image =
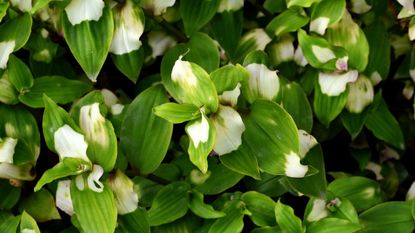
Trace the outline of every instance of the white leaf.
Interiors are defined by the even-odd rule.
[[[331,60],[337,57],[335,55],[334,53],[331,49],[322,47],[316,45],[312,45],[312,51],[314,55],[320,63],[326,63]]]
[[[118,212],[121,215],[130,213],[136,210],[138,206],[138,197],[137,193],[133,190],[134,185],[133,181],[118,169],[114,175],[110,176],[107,182],[110,188],[114,193],[114,195]]]
[[[216,142],[213,149],[218,155],[221,155],[229,153],[237,149],[241,145],[242,141],[242,134],[245,130],[245,127],[241,117],[240,117],[239,113],[232,108],[227,106],[220,106],[219,110],[216,115],[211,119],[214,125],[216,130]]]
[[[293,152],[292,152],[289,154],[285,155],[285,172],[286,176],[296,178],[301,178],[305,176],[308,170],[308,166],[306,165],[302,165],[300,162],[300,156],[297,154]]]
[[[307,221],[312,222],[317,221],[324,218],[328,216],[328,212],[326,208],[326,204],[325,200],[321,199],[315,199],[313,202],[312,210],[310,212],[307,217]]]
[[[86,105],[81,107],[80,112],[80,116],[79,123],[82,130],[85,133],[87,141],[91,142],[95,142],[103,146],[109,146],[109,138],[107,132],[105,128],[105,118],[101,115],[99,107],[99,103],[96,102],[90,105]]]
[[[97,192],[99,193],[103,191],[104,187],[104,185],[99,180],[103,174],[104,172],[103,168],[101,166],[94,164],[92,170],[87,179],[87,182],[88,186],[92,191]]]
[[[58,182],[56,194],[56,205],[58,208],[66,213],[71,216],[74,214],[73,205],[70,193],[71,180],[62,180]]]
[[[407,193],[406,198],[407,201],[411,201],[411,200],[415,199],[415,182],[413,182],[410,187]]]
[[[8,163],[13,164],[13,157],[15,152],[15,148],[17,144],[18,140],[14,138],[8,137],[7,136],[4,140],[0,139],[0,163]]]
[[[254,40],[256,45],[256,50],[264,50],[267,44],[272,40],[264,30],[265,29],[259,28],[255,29],[254,29],[245,34],[241,40],[241,41],[245,42],[249,40]]]
[[[309,135],[306,131],[299,129],[298,132],[300,144],[299,156],[300,154],[301,158],[304,158],[309,151],[311,149],[316,145],[318,144],[317,140],[310,134]]]
[[[140,2],[140,6],[145,9],[152,12],[155,16],[161,15],[162,14],[166,12],[167,8],[172,6],[175,4],[175,0],[141,0]]]
[[[359,113],[363,111],[365,107],[372,103],[373,102],[374,94],[374,89],[372,83],[369,79],[364,76],[360,76],[356,82],[350,83],[348,84],[349,88],[348,98],[347,100],[346,107],[350,112],[355,113]]]
[[[54,134],[54,145],[55,149],[59,155],[61,160],[66,157],[76,158],[80,158],[86,161],[90,161],[89,160],[86,153],[88,145],[84,139],[83,135],[73,130],[69,125],[65,124],[65,125],[59,128]]]
[[[225,11],[236,11],[242,8],[244,4],[244,0],[221,0],[217,12],[221,13]]]
[[[311,21],[310,26],[310,30],[311,32],[315,32],[321,35],[324,35],[330,21],[330,19],[326,17],[319,17]]]
[[[114,15],[115,28],[112,42],[109,51],[117,55],[125,54],[138,49],[141,47],[141,43],[140,38],[144,30],[144,25],[140,17],[139,7],[134,6],[132,0],[126,0],[125,4],[119,11],[115,10],[113,15]]]
[[[237,105],[237,101],[240,94],[240,89],[241,85],[239,82],[235,88],[235,89],[229,91],[225,91],[220,95],[218,96],[219,98],[220,103],[224,104],[228,104],[233,107]]]
[[[12,5],[17,7],[20,10],[24,12],[30,12],[32,9],[32,0],[10,0],[10,1]]]
[[[189,135],[191,140],[196,148],[197,148],[200,142],[204,143],[208,141],[209,135],[209,124],[207,120],[205,115],[202,113],[201,119],[202,120],[193,122],[190,126],[187,127],[187,131]]]
[[[358,77],[358,72],[357,70],[353,70],[345,73],[326,73],[320,72],[318,81],[322,92],[323,93],[329,96],[337,96],[344,92],[346,89],[348,83],[356,81]]]
[[[305,67],[308,63],[308,62],[304,56],[303,52],[300,46],[298,46],[295,52],[294,56],[294,60],[296,63],[297,64],[303,67]]]
[[[268,100],[273,100],[278,94],[280,86],[279,79],[276,71],[269,70],[265,65],[261,64],[249,64],[246,68],[250,74],[250,78],[248,84],[250,89],[256,96],[264,98]]]
[[[192,89],[196,86],[198,81],[196,76],[195,75],[192,70],[191,63],[187,61],[182,61],[182,56],[180,56],[178,60],[177,59],[173,67],[171,74],[172,81],[178,83],[182,88],[186,89],[190,88]]]
[[[366,0],[351,0],[352,6],[351,11],[358,14],[362,14],[368,12],[372,7],[372,6],[367,4]]]
[[[7,63],[10,55],[13,51],[15,47],[15,41],[14,40],[10,41],[0,42],[0,69],[4,69],[7,67]]]
[[[148,33],[148,43],[150,46],[152,50],[152,57],[155,58],[158,56],[163,55],[168,48],[174,47],[177,43],[177,42],[174,38],[163,31],[156,31],[152,30],[152,31]]]
[[[71,1],[65,8],[68,18],[71,24],[74,26],[81,23],[85,21],[97,21],[101,18],[105,4],[103,0],[71,0]]]

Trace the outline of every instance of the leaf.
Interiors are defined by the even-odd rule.
[[[210,74],[210,76],[213,82],[214,83],[218,94],[221,94],[226,91],[230,91],[235,89],[237,87],[238,83],[245,81],[249,79],[249,74],[245,68],[238,64],[236,65],[228,64],[214,71]]]
[[[142,233],[150,233],[150,227],[148,221],[147,214],[145,210],[140,208],[137,208],[134,212],[123,215],[119,215],[119,226],[124,230],[127,232],[134,232],[134,231]]]
[[[110,7],[106,4],[103,10],[102,15],[98,21],[85,21],[74,26],[69,22],[66,10],[62,15],[62,26],[65,39],[72,53],[90,80],[96,82],[97,77],[106,59],[110,47],[111,41],[113,37],[114,25],[112,14]]]
[[[360,232],[365,233],[376,233],[399,232],[412,232],[415,228],[415,223],[411,214],[411,206],[409,202],[386,202],[375,206],[367,210],[360,215],[360,220],[362,224],[363,228]]]
[[[200,111],[198,107],[192,104],[184,104],[170,103],[167,103],[157,106],[153,109],[155,115],[165,119],[174,124],[182,123],[188,121],[200,118]]]
[[[156,85],[146,90],[136,97],[128,108],[121,128],[120,141],[120,146],[130,163],[135,167],[139,169],[142,174],[148,174],[155,170],[160,164],[167,152],[172,134],[173,127],[171,123],[153,114],[153,108],[164,103],[169,102],[163,87],[160,85]]]
[[[53,167],[47,170],[43,173],[41,177],[38,181],[34,189],[35,192],[40,190],[44,185],[49,183],[55,180],[69,176],[79,174],[87,170],[90,170],[92,167],[91,163],[89,163],[82,159],[76,158],[64,158],[63,160]]]
[[[31,10],[31,14],[33,14],[39,10],[40,9],[48,5],[52,0],[38,0],[34,2]]]
[[[208,179],[203,183],[196,186],[195,189],[206,195],[211,195],[218,194],[232,187],[242,179],[243,175],[230,170],[220,163],[216,163],[213,159],[209,159],[209,172],[210,174]]]
[[[332,232],[345,233],[352,233],[357,231],[361,228],[359,224],[353,223],[347,220],[335,218],[325,218],[310,225],[307,230],[307,233],[328,233]]]
[[[91,85],[81,81],[67,79],[63,77],[59,76],[44,76],[39,78],[34,79],[34,83],[32,87],[28,91],[23,93],[19,96],[19,100],[23,103],[30,107],[35,108],[40,108],[45,107],[43,100],[43,94],[45,94],[55,102],[59,104],[66,104],[71,102],[80,97],[91,89]]]
[[[103,191],[99,193],[95,192],[88,188],[86,188],[82,191],[77,188],[76,183],[74,178],[71,183],[71,188],[70,188],[74,211],[78,220],[80,225],[81,231],[87,232],[91,232],[110,233],[114,232],[116,227],[117,215],[117,211],[113,194],[105,183],[104,186]]]
[[[296,31],[307,24],[309,21],[309,19],[305,12],[302,8],[289,8],[284,11],[273,19],[265,28],[267,32],[271,35],[278,37],[288,32],[292,32]]]
[[[322,149],[320,145],[316,145],[307,154],[304,159],[304,163],[309,165],[318,170],[318,173],[313,175],[298,179],[299,178],[286,178],[291,187],[298,192],[307,195],[315,197],[324,197],[326,194],[327,185],[326,176],[325,166],[324,162]]]
[[[138,198],[140,203],[140,206],[146,207],[150,207],[153,200],[156,195],[160,190],[163,186],[155,182],[140,176],[136,176],[133,180],[134,184],[135,183],[134,187],[134,191],[138,194]]]
[[[39,227],[38,226],[34,218],[29,215],[26,211],[23,211],[22,216],[21,214],[20,227],[20,232],[24,232],[28,230],[31,230],[36,233],[40,233]]]
[[[328,127],[331,122],[341,113],[347,101],[347,96],[348,92],[346,91],[337,96],[329,96],[321,92],[320,86],[317,81],[315,86],[314,99],[313,105],[314,109],[314,113],[321,123]]]
[[[250,217],[254,224],[258,226],[272,226],[276,225],[274,209],[275,211],[276,204],[271,198],[264,194],[254,191],[250,191],[242,194],[241,199],[246,205],[247,210],[251,213]]]
[[[310,133],[312,128],[313,122],[313,115],[311,107],[306,95],[304,91],[301,86],[294,82],[286,85],[282,90],[282,102],[281,104],[284,108],[293,118],[297,126],[297,128],[302,129]]]
[[[322,0],[286,0],[287,4],[288,9],[289,8],[297,6],[304,7],[309,7],[313,4]]]
[[[283,232],[292,233],[298,233],[305,232],[305,230],[302,226],[302,223],[300,219],[296,216],[295,215],[293,210],[290,206],[283,204],[279,200],[276,205],[275,208],[275,214],[276,220]]]
[[[138,79],[142,67],[144,63],[144,51],[142,47],[140,47],[140,49],[129,52],[121,55],[111,54],[111,57],[116,67],[126,76],[133,82],[136,83]]]
[[[337,179],[332,182],[328,185],[328,190],[334,193],[335,196],[343,197],[349,199],[353,204],[357,211],[361,211],[369,208],[373,206],[382,201],[381,191],[378,183],[370,179],[363,177],[354,176],[350,177]]]
[[[386,79],[387,75],[388,75],[391,62],[391,57],[390,55],[391,51],[391,47],[388,33],[385,26],[383,22],[376,19],[373,23],[364,28],[364,32],[368,41],[369,47],[369,51],[368,63],[365,72],[372,80],[376,82],[381,81],[377,78]]]
[[[351,135],[352,139],[355,139],[359,134],[361,132],[366,121],[367,116],[367,112],[363,112],[358,114],[356,113],[351,113],[347,111],[343,111],[340,116],[343,124],[346,129],[349,133]]]
[[[204,198],[203,194],[195,190],[190,193],[190,195],[188,205],[189,209],[195,214],[200,217],[205,219],[209,219],[220,218],[226,215],[224,212],[218,211],[214,209],[211,205],[207,204],[205,204],[203,200]]]
[[[332,25],[338,22],[342,17],[346,9],[346,0],[324,0],[319,2],[313,7],[311,15],[310,31],[316,32],[321,35],[324,35],[327,27]]]
[[[402,150],[404,149],[405,145],[403,134],[398,122],[389,110],[388,107],[384,101],[381,101],[377,108],[370,112],[369,113],[366,120],[365,125],[378,139],[382,140],[391,145]]]
[[[262,100],[256,100],[251,106],[251,111],[244,121],[246,129],[243,135],[244,143],[246,143],[257,156],[259,167],[266,172],[275,175],[282,175],[303,177],[309,169],[300,164],[298,158],[298,163],[289,163],[290,159],[294,159],[294,156],[298,156],[299,148],[299,142],[298,131],[293,119],[284,109],[274,102]]]
[[[256,228],[249,233],[282,233],[282,231],[279,226],[276,226],[272,227],[268,227]]]
[[[233,57],[237,46],[241,36],[243,23],[243,10],[237,11],[224,11],[215,15],[210,22],[210,26],[213,32],[214,37],[224,49],[229,56],[229,57]]]
[[[174,182],[162,188],[157,194],[154,199],[151,207],[148,211],[148,218],[150,226],[157,226],[168,223],[172,222],[184,216],[188,209],[188,198],[187,193],[190,188],[189,184],[184,182]]]
[[[191,232],[196,232],[199,228],[202,223],[200,219],[196,216],[191,214],[188,214],[183,217],[173,222],[159,226],[153,227],[152,229],[152,233],[172,233]]]
[[[32,18],[30,14],[26,13],[24,13],[12,19],[8,20],[0,26],[0,42],[9,41],[14,41],[15,45],[14,46],[14,50],[12,51],[17,51],[25,45],[29,38],[31,33],[32,22]]]
[[[185,31],[187,35],[191,36],[195,33],[206,24],[209,22],[216,12],[220,2],[219,0],[202,0],[198,1],[186,0],[182,0],[180,4],[180,13],[182,17]]]
[[[227,215],[223,217],[216,220],[210,228],[208,233],[214,233],[218,232],[225,233],[237,233],[242,231],[244,225],[243,221],[244,211],[243,202],[236,200],[230,202],[227,207],[223,210],[226,214]]]
[[[10,217],[6,220],[0,225],[0,232],[5,232],[10,233],[8,232],[12,233],[16,232],[18,228],[18,226],[20,222],[21,217],[19,216],[12,216],[14,217]]]
[[[0,5],[0,23],[6,14],[9,6],[9,2],[1,2]]]
[[[61,219],[61,218],[57,209],[55,206],[55,201],[51,193],[45,189],[42,189],[33,193],[29,196],[24,199],[20,202],[19,209],[20,211],[24,211],[31,215],[37,222],[44,222],[52,220]]]
[[[18,92],[22,94],[23,93],[33,86],[33,77],[30,70],[27,66],[26,64],[16,57],[12,55],[9,57],[8,68],[8,76],[9,80],[14,86]]]
[[[0,209],[5,210],[9,210],[13,208],[19,200],[20,198],[22,189],[13,186],[6,180],[0,180]],[[1,221],[0,224],[1,226]]]

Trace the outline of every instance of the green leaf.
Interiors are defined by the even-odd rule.
[[[35,108],[40,108],[45,107],[43,100],[43,94],[45,94],[55,102],[59,104],[66,104],[71,102],[83,95],[91,89],[91,85],[82,81],[66,79],[66,78],[59,76],[46,76],[34,79],[34,84],[28,91],[23,93],[19,96],[19,100],[23,103],[30,107]]]
[[[82,191],[78,189],[76,184],[75,179],[73,179],[70,188],[74,211],[78,220],[80,225],[81,231],[88,232],[113,233],[116,227],[117,215],[117,211],[115,202],[112,191],[108,187],[105,183],[104,186],[103,191],[99,193],[95,192],[88,188],[86,188]]]
[[[212,122],[206,115],[202,113],[201,118],[191,121],[186,124],[185,130],[189,138],[188,152],[189,156],[191,162],[196,166],[204,173],[206,173],[208,169],[208,163],[207,158],[210,152],[212,151],[216,141],[216,130]]]
[[[287,4],[287,6],[288,8],[296,6],[305,7],[309,7],[313,4],[317,2],[319,2],[322,0],[286,0]]]
[[[32,14],[33,14],[40,9],[48,5],[49,1],[50,2],[54,0],[38,0],[34,2],[32,6],[31,13]]]
[[[365,35],[363,31],[356,22],[355,23],[348,12],[345,12],[342,19],[336,24],[328,28],[326,35],[327,40],[331,43],[342,47],[347,50],[349,61],[348,59],[349,66],[356,69],[360,71],[364,71],[366,67],[368,62],[369,50],[369,45]]]
[[[13,84],[9,81],[8,76],[8,72],[6,71],[0,79],[0,87],[2,91],[0,93],[0,102],[7,104],[13,104],[13,105],[18,103],[18,93]]]
[[[51,193],[45,189],[42,189],[37,192],[32,193],[32,194],[21,201],[19,206],[19,210],[24,211],[31,215],[37,222],[45,222],[51,220],[61,219],[61,218],[57,209],[55,206],[55,201]]]
[[[13,158],[13,163],[16,165],[20,165],[28,163],[35,165],[40,153],[40,135],[36,120],[32,114],[26,109],[21,106],[11,106],[0,104],[0,124],[0,139],[4,136],[14,138],[18,140],[15,150]]]
[[[173,222],[159,226],[153,227],[151,232],[154,233],[173,233],[192,232],[196,232],[199,228],[202,223],[200,219],[196,216],[191,214],[188,214],[183,217]]]
[[[189,208],[193,213],[202,218],[207,219],[221,218],[221,217],[225,216],[225,213],[220,211],[215,210],[211,205],[207,204],[205,204],[203,200],[204,198],[203,194],[195,190],[193,190],[190,194],[188,205]]]
[[[199,118],[200,118],[200,112],[199,108],[192,104],[184,104],[170,103],[167,103],[157,106],[153,109],[155,115],[156,115],[167,120],[172,123],[176,124],[181,123]]]
[[[17,51],[25,45],[29,38],[31,33],[32,23],[32,18],[30,14],[26,13],[24,13],[12,19],[8,20],[0,26],[0,42],[10,41],[14,41],[15,45],[14,46],[14,50],[12,51]]]
[[[348,91],[346,91],[337,96],[329,96],[323,93],[322,92],[320,86],[318,82],[316,82],[315,87],[313,107],[314,107],[314,113],[321,123],[328,127],[331,122],[341,113],[347,101],[347,97]]]
[[[295,215],[293,210],[290,206],[283,204],[279,200],[276,205],[275,208],[275,214],[276,220],[283,232],[292,233],[298,233],[305,232],[305,230],[302,226],[302,223],[300,219],[296,216]]]
[[[285,175],[295,177],[304,177],[308,168],[300,164],[298,152],[299,152],[299,140],[298,131],[293,119],[284,109],[274,102],[262,100],[256,100],[251,106],[251,111],[244,121],[246,129],[243,135],[244,142],[254,151],[261,169],[266,172],[275,175]],[[291,159],[295,160],[298,155],[298,161],[291,163],[287,162]]]
[[[176,182],[168,185],[162,188],[157,194],[154,199],[151,207],[148,212],[148,218],[150,226],[157,226],[168,223],[172,222],[184,216],[188,209],[188,195],[187,193],[190,188],[189,184],[184,182]]]
[[[243,10],[237,11],[226,11],[218,13],[214,16],[210,22],[210,26],[213,32],[215,38],[230,57],[233,57],[238,44],[238,42],[241,36],[243,23]]]
[[[354,113],[351,113],[347,111],[343,111],[340,116],[343,124],[346,129],[349,133],[351,135],[352,139],[355,139],[359,134],[361,132],[366,121],[367,116],[367,112],[363,112],[358,114]]]
[[[203,183],[196,186],[196,189],[206,195],[211,195],[218,194],[232,187],[242,179],[243,175],[230,170],[223,165],[217,162],[213,159],[209,159],[209,169],[208,174],[210,174],[207,180]]]
[[[126,76],[132,81],[135,83],[137,82],[142,67],[144,63],[144,51],[142,47],[140,47],[140,49],[129,52],[121,55],[111,54],[111,57],[116,67]]]
[[[332,209],[328,209],[330,210],[330,216],[341,219],[344,219],[356,224],[359,224],[359,221],[358,216],[356,210],[353,205],[348,199],[342,198],[337,198],[338,201],[339,199],[339,205]],[[327,204],[330,205],[331,203]]]
[[[20,198],[22,189],[13,186],[6,180],[0,180],[0,209],[4,210],[8,210],[12,208],[16,205]]]
[[[9,80],[14,86],[18,92],[22,94],[23,93],[33,86],[33,77],[30,70],[27,66],[26,64],[16,57],[12,55],[9,57],[8,68],[8,76]]]
[[[163,186],[155,182],[145,178],[144,177],[136,176],[133,180],[134,184],[135,183],[134,187],[134,191],[138,194],[138,198],[140,203],[140,206],[146,207],[150,207],[153,200],[156,195],[160,190]]]
[[[257,228],[256,228],[249,233],[282,233],[282,231],[279,226],[270,227],[266,226],[267,227]]]
[[[365,233],[376,233],[399,232],[412,232],[415,228],[415,223],[413,218],[411,214],[411,206],[409,202],[386,202],[370,208],[364,212],[359,216],[362,224],[363,228],[360,232]]]
[[[66,11],[62,14],[62,25],[65,39],[72,53],[90,80],[95,82],[106,59],[113,36],[114,26],[113,18],[111,10],[107,3],[104,8],[101,16],[98,21],[85,21],[73,26],[69,21]]]
[[[352,233],[357,231],[361,228],[359,224],[353,223],[347,220],[335,218],[325,218],[310,225],[307,230],[307,233],[329,233],[333,232],[344,233]]]
[[[363,177],[353,176],[355,177],[350,177],[337,179],[332,182],[328,185],[328,190],[334,193],[335,196],[343,197],[349,199],[353,204],[357,211],[361,211],[369,208],[373,206],[382,201],[382,197],[380,187],[378,183],[370,179]]]
[[[213,82],[214,83],[218,94],[221,94],[226,91],[230,91],[235,89],[237,87],[238,83],[245,81],[249,79],[249,73],[245,68],[238,64],[234,65],[230,64],[228,64],[214,71],[210,74],[210,76]]]
[[[282,105],[287,112],[292,116],[296,124],[298,129],[302,129],[310,133],[312,128],[313,122],[313,115],[311,107],[306,95],[304,91],[301,86],[294,82],[286,85],[282,90]]]
[[[180,3],[180,12],[183,20],[184,26],[185,31],[187,35],[191,36],[195,33],[206,24],[209,22],[216,12],[220,2],[219,0],[202,0],[198,1],[188,0],[182,0]]]
[[[45,171],[37,183],[34,189],[35,192],[40,190],[44,185],[49,183],[55,180],[69,176],[79,174],[92,168],[92,166],[90,162],[86,162],[85,160],[76,158],[64,158],[63,160],[53,167]]]
[[[250,217],[254,224],[258,226],[272,226],[276,225],[274,209],[275,211],[276,204],[271,198],[264,194],[254,191],[250,191],[242,194],[241,199],[246,205],[246,207],[249,211],[251,213]]]
[[[129,161],[131,165],[139,169],[140,173],[147,174],[155,170],[160,164],[167,152],[172,134],[173,126],[170,122],[156,116],[153,112],[153,108],[164,103],[168,102],[168,98],[165,93],[164,88],[160,85],[156,85],[146,90],[136,97],[127,110],[121,129],[120,142],[120,146]]]
[[[0,232],[11,233],[15,233],[17,231],[21,218],[20,216],[13,216],[15,217],[10,217],[6,220],[0,225]]]
[[[260,171],[257,158],[254,151],[247,144],[242,141],[242,143],[237,150],[227,154],[225,154],[219,157],[220,161],[224,165],[228,168],[243,175],[248,175],[255,179],[260,180]]]
[[[147,214],[145,210],[140,208],[137,208],[134,212],[123,215],[119,215],[119,225],[124,231],[129,232],[131,232],[150,233],[150,227],[148,221]]]
[[[30,230],[36,233],[40,233],[40,232],[39,228],[34,218],[31,216],[25,211],[24,210],[21,216],[20,225],[20,232],[25,232],[28,230]]]
[[[304,159],[304,163],[309,165],[318,170],[318,173],[313,175],[298,179],[299,178],[286,178],[291,188],[295,190],[300,193],[311,196],[316,197],[324,197],[326,194],[327,185],[326,176],[325,166],[324,162],[322,149],[320,145],[316,145],[308,152]]]
[[[237,233],[242,231],[244,225],[243,221],[244,211],[244,203],[238,200],[235,200],[230,202],[227,207],[223,210],[226,214],[227,215],[223,217],[216,220],[210,228],[208,233],[215,233],[219,232],[224,233]]]
[[[369,113],[366,120],[365,125],[377,138],[382,140],[391,145],[402,150],[404,149],[405,145],[403,134],[398,122],[391,112],[389,111],[388,107],[384,101],[381,101],[377,108]]]
[[[384,24],[381,20],[375,20],[372,24],[368,25],[364,30],[369,46],[369,51],[368,63],[365,72],[374,82],[380,82],[379,78],[385,80],[388,75],[391,62],[391,48],[390,41],[388,33]]]
[[[292,32],[296,31],[306,25],[309,21],[309,19],[305,11],[301,8],[289,8],[291,9],[287,9],[283,12],[274,18],[266,27],[266,31],[271,35],[278,37],[288,32]]]
[[[346,9],[346,0],[323,0],[318,3],[313,7],[311,15],[310,31],[316,32],[321,35],[324,35],[327,27],[332,25],[338,22],[342,17]]]
[[[0,5],[0,23],[6,14],[9,6],[9,2],[1,2]]]

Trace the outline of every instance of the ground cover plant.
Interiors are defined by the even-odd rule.
[[[415,229],[415,158],[414,88],[415,74],[415,12],[413,0],[116,0],[112,1],[94,0],[0,0],[0,232],[108,233],[117,232],[225,233],[250,232],[322,233],[326,232],[409,233]]]

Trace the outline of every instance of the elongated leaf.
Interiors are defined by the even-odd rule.
[[[368,63],[365,72],[375,83],[380,81],[379,78],[384,79],[386,78],[389,72],[390,62],[390,57],[391,49],[389,37],[385,26],[382,21],[376,19],[372,24],[365,27],[364,31],[369,44],[369,52]]]
[[[209,22],[216,12],[220,2],[219,0],[201,0],[197,1],[189,0],[182,0],[180,3],[180,12],[183,20],[185,31],[187,35],[191,36],[201,28],[207,23]]]
[[[0,180],[0,209],[5,210],[11,209],[18,202],[20,198],[21,192],[21,188],[18,188],[11,185],[8,181],[4,180]]]
[[[19,216],[13,216],[15,217],[10,217],[6,220],[0,225],[0,232],[5,232],[10,233],[8,232],[12,233],[16,232],[19,225],[19,224],[21,217]]]
[[[110,46],[113,35],[114,25],[112,14],[110,7],[106,3],[101,16],[98,21],[85,21],[73,26],[67,17],[66,10],[62,15],[62,25],[65,39],[72,53],[90,80],[95,82],[106,59]]]
[[[283,88],[282,101],[282,105],[287,112],[292,116],[297,126],[297,128],[302,129],[310,133],[312,128],[313,122],[313,115],[311,107],[306,95],[303,89],[297,83],[293,82],[293,83],[288,84]]]
[[[154,199],[151,207],[148,212],[148,218],[150,226],[156,226],[172,222],[184,216],[188,209],[188,198],[187,193],[190,188],[189,184],[184,182],[176,182],[168,185],[162,188],[157,194]]]
[[[297,6],[304,7],[309,7],[313,4],[322,0],[288,0],[286,1],[287,3],[287,7],[293,7]]]
[[[192,193],[190,194],[188,206],[191,211],[198,216],[205,219],[219,218],[224,216],[227,215],[223,212],[215,210],[211,205],[203,203],[203,198],[204,200],[203,194],[197,191],[192,191]]]
[[[173,222],[159,226],[153,227],[151,232],[154,233],[173,233],[192,232],[198,232],[199,227],[202,223],[199,218],[198,219],[195,215],[189,214],[188,214],[183,217]]]
[[[57,209],[55,205],[55,201],[51,193],[45,189],[42,189],[37,192],[33,193],[29,196],[20,202],[19,208],[21,211],[25,211],[29,214],[38,222],[45,222],[50,220],[59,219],[61,218]]]
[[[30,232],[40,233],[39,227],[38,226],[34,218],[31,216],[25,211],[23,211],[20,222],[20,231],[23,232],[30,230],[32,231]]]
[[[213,31],[215,38],[230,57],[233,57],[239,40],[241,36],[243,23],[243,10],[237,11],[226,11],[219,13],[214,16],[210,22],[210,25]]]
[[[415,223],[411,214],[411,206],[409,202],[386,202],[373,207],[362,213],[359,217],[363,226],[362,233],[376,233],[399,232],[412,232],[415,228]]]
[[[91,85],[87,83],[80,81],[74,80],[70,80],[60,76],[43,76],[45,77],[36,78],[32,87],[26,92],[19,96],[19,100],[23,103],[33,108],[38,108],[45,107],[43,100],[43,94],[45,94],[55,102],[59,104],[67,104],[80,97],[91,89]]]
[[[365,210],[373,206],[382,201],[381,191],[378,183],[370,179],[363,177],[352,177],[337,179],[328,185],[328,190],[332,192],[337,196],[343,197],[349,199],[353,204],[357,211]]]
[[[8,70],[8,77],[10,82],[12,83],[19,93],[23,93],[33,86],[33,77],[30,70],[27,66],[26,64],[16,57],[12,55],[9,57]]]
[[[300,164],[299,157],[297,161],[290,163],[298,157],[299,143],[298,131],[293,119],[284,109],[274,102],[262,100],[258,100],[251,105],[251,111],[244,121],[246,129],[243,135],[244,141],[256,154],[258,161],[259,167],[268,173],[276,175],[285,175],[295,177],[304,177],[308,170],[308,168]]]
[[[119,224],[121,228],[127,232],[131,232],[150,233],[150,227],[148,221],[147,214],[145,210],[140,208],[137,208],[134,212],[119,216]]]
[[[290,206],[283,204],[279,201],[276,203],[275,210],[275,214],[276,220],[283,232],[292,233],[298,233],[305,232],[305,231],[302,226],[301,220],[296,216],[295,215],[293,210]]]
[[[346,129],[349,133],[351,135],[352,139],[355,139],[359,134],[363,128],[364,125],[366,121],[367,115],[366,111],[358,114],[354,113],[351,113],[347,111],[343,111],[340,116],[343,124]]]
[[[142,67],[144,63],[144,51],[142,47],[141,48],[125,54],[119,55],[111,54],[111,57],[114,63],[119,70],[132,81],[135,83],[138,79]]]
[[[251,212],[250,218],[256,225],[261,226],[272,226],[276,225],[274,209],[275,211],[276,204],[271,198],[264,194],[254,191],[250,191],[245,193],[241,196],[241,200],[246,204],[246,208]]]
[[[130,163],[135,167],[139,169],[141,173],[146,174],[150,173],[158,167],[166,154],[172,134],[173,129],[172,124],[165,120],[154,115],[153,108],[168,101],[164,88],[160,85],[156,85],[146,90],[136,97],[127,110],[121,130],[120,145]]]
[[[348,92],[346,91],[337,96],[329,96],[321,92],[320,84],[316,83],[315,87],[313,107],[314,107],[314,112],[318,119],[322,123],[327,127],[342,111],[347,101],[347,96]]]
[[[328,233],[332,232],[347,233],[351,233],[355,232],[361,228],[358,224],[342,219],[334,218],[326,218],[321,220],[310,225],[310,226],[307,230],[307,232],[314,233]]]
[[[9,2],[1,2],[0,5],[0,23],[5,15],[6,15],[8,7],[9,7]]]
[[[244,211],[243,202],[236,200],[229,203],[229,205],[224,210],[225,214],[227,215],[223,217],[216,220],[210,228],[208,233],[214,233],[218,232],[225,233],[237,233],[242,231],[244,225],[243,221]]]
[[[365,125],[369,130],[371,130],[376,137],[399,149],[404,149],[405,145],[403,134],[398,122],[389,110],[385,102],[383,100],[377,108],[369,113],[366,120]]]
[[[110,233],[114,232],[116,226],[117,216],[117,211],[113,194],[106,184],[104,184],[103,192],[95,192],[88,188],[86,188],[82,191],[78,189],[76,184],[75,179],[71,183],[71,188],[70,188],[74,211],[75,212],[81,228],[85,232],[93,232]]]
[[[17,51],[18,50],[24,46],[28,40],[31,33],[32,22],[32,18],[30,14],[26,13],[24,13],[4,23],[0,26],[0,42],[10,41],[14,41],[14,47],[13,51]]]
[[[311,15],[310,31],[318,32],[320,35],[324,35],[326,28],[338,22],[342,17],[346,8],[346,0],[323,0],[316,4],[313,8]]]
[[[291,8],[286,10],[274,18],[266,27],[267,32],[278,37],[285,33],[289,32],[293,32],[297,30],[306,25],[309,21],[309,19],[305,12],[302,8]]]
[[[196,119],[200,117],[200,111],[198,107],[192,104],[185,104],[169,103],[165,103],[154,108],[154,114],[169,121],[170,122],[175,124]]]
[[[216,70],[210,74],[211,78],[215,85],[218,94],[222,94],[225,91],[229,91],[233,90],[237,87],[238,83],[245,81],[249,79],[249,74],[245,68],[237,64],[238,65],[233,65],[229,64],[229,65],[224,66]]]
[[[260,180],[260,174],[258,162],[257,158],[254,151],[247,144],[242,141],[242,143],[237,150],[219,157],[223,165],[232,170],[241,174],[250,176],[256,179]]]

